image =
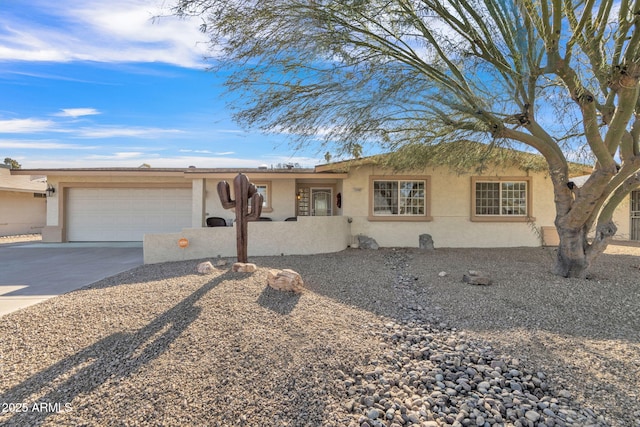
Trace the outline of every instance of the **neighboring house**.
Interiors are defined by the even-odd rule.
[[[43,177],[33,180],[28,176],[13,176],[8,165],[0,164],[0,236],[40,233],[45,224],[46,212],[46,203],[45,194],[46,184]]]
[[[235,227],[207,227],[207,221],[231,225],[236,214],[222,208],[217,192],[217,183],[225,179],[230,185],[238,172],[246,174],[264,196],[263,216],[272,220],[249,223],[249,255],[308,254],[334,252],[356,244],[358,235],[372,236],[382,247],[418,247],[420,234],[431,234],[436,247],[510,247],[554,244],[558,240],[553,224],[555,213],[552,185],[547,174],[516,166],[488,168],[481,174],[458,174],[445,167],[435,166],[408,173],[396,173],[379,165],[376,156],[352,162],[341,162],[318,166],[312,169],[200,169],[116,168],[16,170],[17,175],[47,175],[48,183],[56,189],[47,206],[47,224],[43,231],[43,240],[51,242],[80,241],[144,241],[145,263],[236,255]],[[625,223],[620,216],[619,237],[629,238],[630,214]],[[176,243],[182,238],[188,238],[189,246],[183,249]]]

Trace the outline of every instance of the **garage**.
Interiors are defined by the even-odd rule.
[[[69,188],[66,203],[66,216],[67,240],[79,242],[86,241],[142,241],[145,233],[179,232],[184,228],[191,227],[191,188]]]

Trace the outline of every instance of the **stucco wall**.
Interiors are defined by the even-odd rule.
[[[346,217],[332,216],[334,217],[301,217],[296,221],[249,222],[248,256],[308,254],[329,253],[344,250],[349,245],[350,225]],[[236,231],[235,227],[193,228],[185,229],[180,233],[150,234],[144,235],[144,262],[147,264],[172,261],[236,256]],[[189,240],[189,246],[183,249],[178,246],[178,241],[181,237]]]
[[[630,196],[627,196],[619,205],[614,213],[613,218],[614,222],[618,228],[614,239],[623,240],[628,240],[631,238],[630,233],[630,225],[631,220],[630,218],[631,214],[630,207]]]
[[[273,219],[273,223],[254,223],[251,227],[261,227],[250,233],[250,253],[261,255],[283,253],[320,253],[332,246],[342,250],[358,234],[372,236],[383,247],[417,247],[419,234],[428,233],[433,236],[436,247],[503,247],[540,245],[540,227],[553,227],[555,212],[551,182],[545,174],[530,174],[517,168],[489,170],[484,176],[530,177],[532,188],[532,207],[533,222],[472,222],[471,217],[471,175],[457,175],[444,168],[428,168],[422,171],[405,172],[401,175],[426,175],[430,177],[429,196],[431,221],[412,222],[408,221],[371,221],[369,217],[370,189],[369,175],[394,175],[389,171],[368,164],[351,170],[345,181],[319,179],[324,185],[331,180],[336,192],[342,195],[342,207],[334,213],[343,216],[337,223],[327,223],[328,229],[305,222],[308,218],[300,217],[296,226],[282,220],[295,215],[296,180],[292,178],[266,180],[270,186],[271,207],[262,214]],[[164,184],[176,184],[191,185],[191,181],[181,176],[79,176],[51,176],[48,182],[57,189],[54,196],[47,199],[46,224],[43,234],[47,241],[60,241],[64,238],[63,221],[65,189],[77,186],[160,186]],[[203,179],[193,187],[193,231],[184,230],[196,237],[201,217],[219,216],[228,220],[235,218],[234,211],[222,209],[217,192],[217,179]],[[195,258],[220,250],[223,256],[235,254],[235,231],[231,228],[206,229],[202,231],[210,238],[202,241],[197,237],[190,249],[172,254],[199,253]],[[616,239],[629,239],[629,203],[627,198],[616,212],[614,219],[619,229]],[[159,253],[175,251],[175,235],[157,249]],[[316,182],[311,177],[297,181],[307,183]],[[34,200],[43,204],[45,199]],[[309,225],[308,229],[301,224]]]
[[[370,190],[369,175],[389,175],[391,180],[393,175],[391,171],[368,165],[351,171],[349,177],[343,184],[343,215],[353,218],[351,231],[354,235],[363,234],[374,238],[382,246],[418,247],[420,234],[427,233],[432,235],[436,247],[494,247],[537,246],[541,244],[539,231],[541,226],[553,226],[554,213],[552,187],[549,178],[542,174],[530,175],[516,168],[493,170],[482,176],[497,176],[522,177],[531,176],[533,193],[532,206],[533,222],[471,222],[471,175],[457,175],[443,168],[428,168],[423,171],[403,172],[403,175],[430,176],[430,213],[433,220],[420,222],[398,221],[369,221],[369,198]]]
[[[44,198],[37,198],[30,192],[0,191],[0,236],[40,233],[45,225],[47,200]]]

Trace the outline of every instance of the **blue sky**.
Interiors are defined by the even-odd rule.
[[[283,136],[244,132],[233,123],[223,96],[223,76],[205,70],[206,37],[198,31],[198,20],[179,20],[170,16],[157,21],[151,18],[162,13],[162,0],[40,0],[20,1],[0,0],[0,160],[10,156],[27,168],[136,167],[146,163],[154,167],[251,167],[291,162],[310,167],[325,161],[313,146],[305,152],[295,152]]]

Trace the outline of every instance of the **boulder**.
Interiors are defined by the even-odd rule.
[[[370,237],[363,235],[358,235],[358,245],[360,249],[368,249],[377,250],[379,249],[379,245],[377,244],[376,240]]]
[[[419,248],[422,250],[434,250],[434,244],[432,236],[429,234],[423,234],[419,235]]]
[[[245,263],[237,262],[233,264],[232,269],[233,272],[244,272],[251,273],[256,271],[257,269],[256,265],[252,263]]]
[[[216,266],[219,267],[223,267],[227,265],[227,260],[223,259],[218,259],[216,263]]]
[[[290,269],[278,270],[273,269],[268,271],[267,280],[268,286],[274,289],[282,291],[289,291],[297,293],[302,292],[304,284],[300,274]]]
[[[463,282],[473,285],[482,285],[486,286],[492,284],[492,281],[488,274],[480,271],[474,270],[469,270],[468,273],[463,275]]]
[[[214,273],[215,269],[211,262],[207,261],[201,263],[197,265],[197,269],[198,273],[203,274],[209,274]]]

